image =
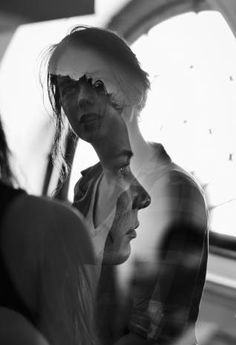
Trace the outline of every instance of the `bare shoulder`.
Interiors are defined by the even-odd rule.
[[[164,173],[156,180],[153,186],[151,194],[152,202],[156,202],[156,206],[163,212],[167,212],[169,216],[169,219],[186,219],[206,225],[208,221],[207,203],[204,191],[199,182],[190,174],[178,166],[173,164],[170,168],[166,169]]]
[[[202,187],[199,182],[192,175],[176,165],[173,164],[168,168],[165,169],[163,174],[160,174],[153,185],[153,190],[163,190],[167,195],[179,197],[187,197],[191,195],[197,197],[203,201],[201,202],[205,202],[204,197],[204,191]]]

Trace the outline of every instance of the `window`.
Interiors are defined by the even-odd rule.
[[[210,228],[213,232],[236,237],[236,220],[234,216],[236,212],[236,142],[234,138],[236,131],[236,46],[235,39],[227,24],[219,12],[189,13],[177,16],[153,27],[133,43],[132,47],[145,70],[149,72],[151,80],[151,90],[149,94],[147,104],[142,113],[140,120],[140,125],[145,138],[149,140],[163,143],[173,160],[195,176],[206,191],[210,214]],[[91,146],[80,140],[75,156],[69,190],[69,199],[73,200],[73,188],[80,175],[80,171],[98,161],[96,154]]]
[[[234,216],[236,212],[236,143],[235,139],[236,127],[236,43],[232,32],[220,13],[207,11],[198,14],[190,13],[177,16],[153,27],[145,34],[135,41],[132,47],[139,59],[143,68],[149,72],[152,84],[147,103],[141,117],[141,128],[146,139],[163,143],[173,160],[195,176],[199,181],[207,193],[210,215],[210,229],[215,232],[236,237],[236,220]]]

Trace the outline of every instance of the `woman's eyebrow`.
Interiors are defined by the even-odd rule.
[[[114,156],[114,158],[118,158],[124,156],[125,156],[130,159],[133,155],[133,152],[130,150],[125,149],[120,151]]]
[[[74,84],[72,83],[77,83],[77,80],[72,78],[68,75],[57,75],[56,78],[57,82],[59,86],[64,86],[66,84],[70,84],[68,83]]]

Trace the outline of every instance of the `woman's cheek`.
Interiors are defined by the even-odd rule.
[[[125,214],[123,213],[127,212],[131,205],[131,200],[129,190],[126,190],[121,193],[117,200],[117,213],[120,214]]]

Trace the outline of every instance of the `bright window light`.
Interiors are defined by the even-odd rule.
[[[235,138],[236,132],[236,46],[235,39],[227,23],[218,12],[202,12],[198,14],[189,13],[172,18],[154,27],[146,34],[140,37],[132,46],[143,68],[149,72],[151,80],[151,90],[148,97],[148,101],[140,120],[140,125],[145,138],[149,140],[163,143],[173,160],[195,176],[206,191],[209,208],[211,230],[219,233],[236,236],[236,142]],[[98,161],[96,154],[89,144],[80,140],[77,150],[73,166],[69,191],[69,199],[73,200],[73,188],[80,175],[80,171]]]
[[[9,144],[13,154],[13,168],[21,187],[34,194],[41,194],[48,158],[51,148],[53,133],[54,128],[52,124],[49,108],[45,107],[47,104],[47,98],[43,99],[43,94],[40,82],[40,66],[45,50],[53,44],[59,41],[76,25],[84,23],[94,25],[94,18],[92,15],[65,19],[63,19],[20,26],[16,31],[1,62],[0,75],[0,111],[6,131]]]
[[[168,152],[176,163],[182,166],[199,180],[206,192],[209,205],[210,217],[210,230],[236,237],[236,220],[235,216],[236,208],[236,101],[236,45],[235,38],[224,18],[217,12],[202,12],[198,14],[189,13],[175,17],[155,26],[146,34],[140,37],[132,46],[144,69],[149,72],[152,84],[147,104],[142,114],[140,122],[143,134],[147,140],[163,143]]]

